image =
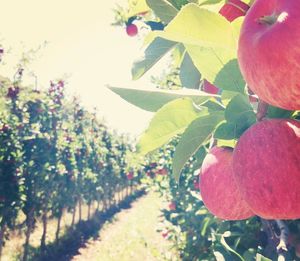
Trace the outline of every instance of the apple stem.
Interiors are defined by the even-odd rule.
[[[265,102],[261,100],[259,100],[258,105],[257,111],[256,118],[258,122],[263,120],[266,117],[269,105]]]
[[[276,23],[278,17],[274,14],[273,15],[265,16],[264,16],[260,18],[259,17],[259,22],[263,24],[272,25]]]
[[[289,231],[288,227],[283,220],[276,220],[276,223],[278,227],[280,230],[279,244],[277,245],[278,261],[282,261],[286,260],[286,255],[288,251],[287,245],[288,243],[288,239]]]

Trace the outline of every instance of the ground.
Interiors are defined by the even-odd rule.
[[[87,260],[92,261],[133,261],[137,260],[150,261],[177,260],[171,253],[170,244],[167,240],[162,237],[161,232],[157,231],[158,227],[157,226],[160,214],[160,208],[162,205],[162,201],[157,194],[152,192],[132,202],[132,207],[122,211],[115,216],[112,222],[106,223],[99,233],[99,237],[95,240],[91,240],[86,243],[85,246],[79,249],[79,254],[73,257],[71,260],[76,261],[83,261]]]

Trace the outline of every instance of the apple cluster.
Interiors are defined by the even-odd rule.
[[[300,122],[293,119],[264,119],[258,121],[242,134],[234,149],[225,147],[213,147],[205,158],[201,169],[199,186],[204,204],[217,217],[228,220],[241,220],[256,215],[266,219],[280,219],[287,220],[300,218],[300,207],[299,203],[300,197]],[[296,0],[285,1],[281,0],[275,1],[256,0],[247,13],[241,31],[238,47],[238,60],[242,74],[250,88],[264,102],[283,109],[300,110],[300,81],[299,62],[300,54],[297,21],[300,16],[300,2]],[[232,0],[231,3],[237,3]]]
[[[225,147],[213,147],[205,158],[201,168],[200,181],[200,189],[203,201],[207,208],[217,217],[228,220],[237,220],[246,219],[254,215],[267,219],[295,219],[300,218],[300,204],[299,206],[300,193],[299,189],[300,183],[300,156],[298,152],[300,151],[300,122],[292,119],[268,119],[257,123],[252,126],[242,135],[234,149]]]

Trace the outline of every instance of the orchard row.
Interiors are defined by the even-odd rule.
[[[22,87],[19,81],[12,82],[6,78],[1,78],[0,97],[1,102],[0,121],[0,250],[10,231],[20,226],[19,214],[23,212],[25,219],[21,224],[25,229],[26,238],[23,261],[27,259],[30,236],[35,226],[36,220],[42,218],[44,230],[41,240],[41,250],[45,249],[46,243],[47,220],[50,216],[58,219],[56,237],[59,238],[59,226],[63,211],[69,211],[73,213],[73,225],[76,208],[79,204],[79,219],[81,219],[81,205],[86,203],[89,207],[95,202],[109,208],[116,193],[123,190],[137,181],[140,170],[130,169],[127,163],[127,156],[132,150],[128,137],[118,135],[109,130],[102,122],[98,120],[95,113],[91,113],[84,109],[76,99],[69,100],[64,97],[65,86],[63,81],[51,82],[49,89],[42,91]]]

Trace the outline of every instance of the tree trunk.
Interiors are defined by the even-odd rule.
[[[122,189],[122,201],[125,199],[126,195],[126,186],[123,186]]]
[[[87,220],[90,220],[91,204],[89,201],[88,207]]]
[[[106,196],[105,197],[106,202],[107,204],[107,208],[110,209],[111,207],[110,194],[110,190],[108,190],[108,192]]]
[[[34,217],[33,216],[34,211],[35,210],[31,209],[28,214],[26,222],[27,229],[25,234],[26,240],[25,238],[24,250],[23,261],[27,261],[28,255],[29,246],[30,236],[32,231],[33,225],[33,221]]]
[[[42,218],[43,226],[43,235],[42,233],[40,248],[41,246],[41,252],[44,252],[46,249],[46,243],[47,227],[47,220],[48,222],[47,215],[47,210],[44,210]]]
[[[129,193],[129,187],[127,183],[126,190],[126,199],[128,197]]]
[[[4,237],[6,228],[5,224],[4,226],[3,224],[0,230],[0,259],[1,261],[2,253],[3,245],[4,241]]]
[[[76,203],[73,209],[72,218],[71,227],[73,227],[75,223],[76,213],[76,205],[77,205]]]
[[[100,200],[97,200],[96,212],[99,212],[100,204]]]
[[[59,239],[59,235],[61,226],[61,222],[63,211],[61,211],[58,218],[57,225],[56,233],[55,238],[56,238],[55,241],[56,239],[56,244],[58,243]]]
[[[79,201],[79,223],[82,219],[82,200],[80,196]]]
[[[118,196],[119,200],[119,204],[122,200],[122,196],[121,198],[122,193],[121,195],[122,190],[122,186],[119,186]]]
[[[103,204],[104,212],[106,212],[108,208],[106,198],[104,195],[103,200]]]

